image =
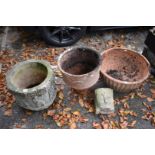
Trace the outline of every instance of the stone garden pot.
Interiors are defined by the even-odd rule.
[[[52,70],[49,62],[42,60],[30,60],[22,62],[21,62],[17,64],[8,72],[6,76],[7,86],[8,88],[15,97],[16,99],[16,103],[20,106],[27,109],[37,111],[45,109],[49,107],[53,102],[56,96],[55,80],[53,71]]]
[[[108,86],[119,92],[129,92],[141,86],[144,81],[148,78],[150,74],[149,72],[150,68],[150,64],[144,56],[139,54],[136,52],[128,49],[118,48],[112,48],[103,52],[102,56],[102,60],[101,71],[104,79]]]
[[[87,89],[94,85],[98,80],[99,78],[99,72],[100,68],[101,56],[96,50],[86,47],[74,47],[67,50],[63,53],[60,56],[58,60],[58,66],[63,75],[63,78],[66,83],[67,84],[71,87],[78,90],[82,90]]]

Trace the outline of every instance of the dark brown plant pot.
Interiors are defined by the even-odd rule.
[[[103,59],[101,67],[101,71],[105,80],[105,81],[110,87],[119,92],[129,92],[141,86],[143,82],[147,79],[149,75],[150,65],[146,58],[143,56],[139,54],[134,51],[128,49],[116,48],[112,48],[103,52],[102,59]]]
[[[82,90],[90,88],[92,86],[98,81],[99,77],[100,65],[101,59],[101,55],[95,50],[90,48],[84,47],[75,47],[67,50],[62,54],[60,56],[58,60],[58,66],[63,75],[63,78],[66,83],[67,84],[71,87],[78,90]]]

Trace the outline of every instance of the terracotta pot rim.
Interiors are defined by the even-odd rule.
[[[92,48],[90,48],[86,46],[75,46],[77,47],[72,47],[66,50],[61,54],[60,55],[58,59],[58,67],[61,72],[67,75],[74,77],[81,77],[86,76],[92,73],[96,70],[100,68],[102,60],[101,55],[98,51]],[[67,72],[63,69],[62,68],[60,63],[62,58],[65,54],[70,52],[71,51],[75,49],[82,49],[80,48],[85,49],[87,49],[93,51],[98,55],[99,59],[99,64],[91,71],[84,74],[78,75],[72,74]]]
[[[102,71],[102,69],[101,69],[101,73],[105,76],[107,77],[105,78],[108,78],[113,81],[121,84],[131,85],[132,84],[139,84],[143,82],[149,77],[150,73],[149,72],[150,64],[148,60],[142,55],[133,50],[125,48],[112,48],[108,49],[104,51],[101,53],[102,57],[103,57],[103,55],[113,50],[118,50],[116,49],[122,50],[126,51],[124,52],[128,51],[132,52],[137,55],[143,58],[146,63],[148,66],[148,72],[142,79],[132,82],[119,80],[115,78],[112,77],[105,72]],[[103,62],[103,58],[102,59]]]

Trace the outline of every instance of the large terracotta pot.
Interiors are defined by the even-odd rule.
[[[66,83],[67,84],[71,87],[75,89],[80,90],[87,89],[94,85],[98,80],[99,78],[100,65],[101,59],[101,55],[96,50],[86,47],[74,47],[67,50],[63,53],[60,56],[58,60],[58,66],[63,75],[63,78]]]
[[[121,92],[128,92],[141,86],[144,81],[148,78],[149,74],[150,65],[146,58],[143,56],[139,54],[134,51],[128,49],[116,48],[112,48],[103,52],[102,57],[101,73],[103,74],[103,77],[108,86],[109,86],[115,90]]]

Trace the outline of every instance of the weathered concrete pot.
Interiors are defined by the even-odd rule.
[[[49,107],[53,102],[56,96],[55,80],[53,71],[52,70],[50,65],[51,64],[46,61],[42,60],[30,60],[22,62],[21,62],[17,64],[8,72],[6,76],[8,90],[9,89],[16,98],[16,103],[20,106],[27,109],[37,111],[45,109]]]
[[[78,90],[82,90],[87,89],[94,85],[98,80],[99,78],[99,74],[101,58],[100,53],[95,50],[90,48],[84,47],[74,47],[67,50],[63,53],[60,56],[58,60],[58,66],[63,75],[63,78],[66,83],[71,87]]]
[[[148,78],[150,74],[149,72],[150,68],[150,64],[145,57],[141,55],[134,51],[128,49],[116,48],[112,48],[103,52],[102,59],[103,59],[101,67],[101,71],[103,75],[104,79],[108,86],[119,92],[129,92],[141,86],[144,81]],[[116,77],[121,76],[124,78],[123,80],[115,77],[108,74],[110,72],[108,71],[113,71]],[[114,71],[118,71],[119,72],[114,72]]]

